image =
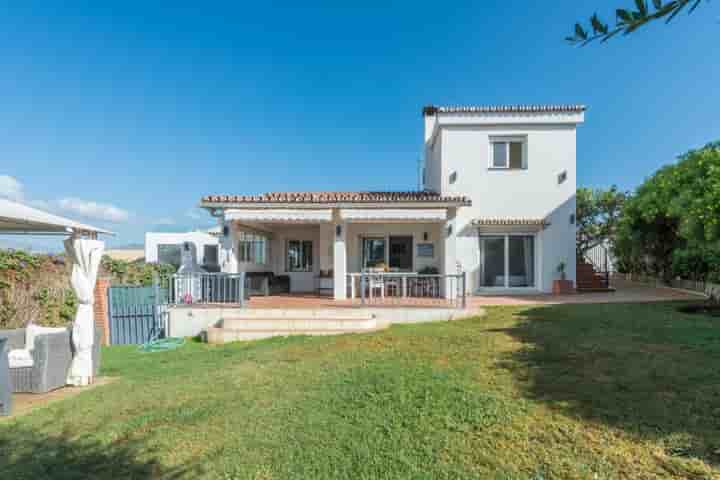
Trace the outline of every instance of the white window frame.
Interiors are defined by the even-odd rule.
[[[291,238],[285,240],[285,271],[288,273],[312,273],[314,269],[315,242],[310,239],[299,239]],[[299,253],[301,256],[299,265],[294,266],[290,260],[290,247],[291,243],[296,243],[299,248]],[[309,244],[310,249],[309,256],[305,256],[305,247]]]
[[[415,233],[390,233],[385,234],[373,235],[371,234],[359,236],[360,254],[360,267],[363,272],[366,268],[365,264],[366,260],[365,255],[364,241],[367,239],[383,239],[385,244],[384,251],[384,264],[390,269],[390,237],[408,237],[412,238],[412,252],[411,256],[412,260],[410,272],[416,271],[417,265],[417,252],[416,250],[418,243]],[[434,247],[434,242],[428,240],[420,243],[431,243]],[[400,272],[408,272],[404,270]]]
[[[257,265],[262,265],[267,264],[268,246],[269,241],[267,236],[255,233],[245,232],[244,231],[239,233],[239,237],[237,241],[237,254],[238,262]],[[258,258],[256,247],[255,249],[256,244],[261,244],[260,253],[260,258]]]
[[[503,257],[504,267],[504,281],[502,286],[478,286],[478,291],[501,291],[508,290],[518,292],[535,292],[541,290],[540,282],[541,276],[539,259],[542,254],[539,245],[539,237],[537,233],[509,232],[500,232],[496,233],[483,233],[479,235],[480,240],[484,237],[503,237],[504,245]],[[509,245],[511,237],[533,237],[533,281],[534,285],[530,287],[516,287],[510,286],[508,273],[510,268]],[[480,263],[484,262],[484,252],[480,248],[479,255],[479,259]],[[480,281],[478,285],[483,282]]]
[[[503,170],[520,171],[528,169],[528,159],[527,136],[493,136],[489,137],[488,156],[488,170]],[[510,168],[510,143],[521,143],[521,168]],[[494,144],[503,143],[506,145],[505,166],[494,166]]]

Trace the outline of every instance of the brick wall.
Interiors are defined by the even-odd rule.
[[[110,286],[110,279],[103,279],[97,279],[94,295],[94,311],[95,327],[103,332],[102,339],[102,345],[109,345],[109,329],[108,306],[108,289]]]

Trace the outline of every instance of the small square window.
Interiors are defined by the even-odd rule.
[[[491,140],[491,159],[490,168],[497,169],[506,169],[519,170],[527,168],[525,141],[519,137],[518,139],[514,138],[500,138]]]
[[[565,170],[558,175],[558,184],[560,184],[564,183],[567,179],[567,171]]]

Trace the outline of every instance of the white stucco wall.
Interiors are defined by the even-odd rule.
[[[575,226],[570,224],[570,215],[575,214],[576,168],[576,127],[574,121],[582,121],[582,115],[497,116],[494,120],[486,116],[478,117],[440,114],[436,143],[441,143],[441,159],[430,156],[430,169],[440,167],[441,177],[438,191],[445,195],[464,195],[472,199],[472,206],[458,209],[454,227],[457,234],[455,246],[457,259],[467,272],[470,291],[478,289],[479,241],[477,229],[470,224],[476,218],[547,218],[552,224],[536,236],[536,283],[543,291],[551,291],[558,264],[564,260],[568,279],[575,280]],[[489,168],[490,140],[494,137],[526,137],[527,170],[494,170]],[[559,185],[557,176],[566,171],[567,179]],[[509,122],[506,124],[496,124],[492,122]]]
[[[194,232],[172,233],[146,232],[145,236],[145,258],[147,263],[156,263],[158,260],[158,245],[181,245],[185,242],[191,242],[196,246],[198,264],[202,265],[204,262],[204,245],[220,245],[220,238],[201,231],[192,231]],[[221,255],[220,248],[218,253],[220,261]]]

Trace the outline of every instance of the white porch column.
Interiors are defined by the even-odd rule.
[[[235,229],[232,221],[225,220],[222,224],[222,235],[220,241],[223,258],[221,262],[221,271],[224,273],[238,273],[238,267],[236,247],[237,243],[236,240]],[[228,235],[224,235],[226,231]]]
[[[443,257],[441,261],[441,274],[448,275],[457,273],[456,244],[456,238],[457,234],[455,216],[456,218],[456,209],[450,207],[447,212],[448,216],[444,228],[442,241],[443,247]],[[452,283],[450,279],[447,279],[441,283],[442,295],[446,298],[455,293],[451,290]]]
[[[334,289],[334,300],[343,300],[347,298],[346,274],[347,258],[346,238],[347,230],[347,224],[343,222],[336,222],[334,226],[332,234],[334,239],[333,246],[333,265],[334,277],[333,281]]]

